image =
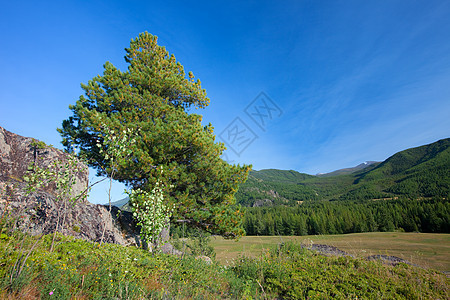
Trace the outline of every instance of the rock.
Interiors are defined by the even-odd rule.
[[[10,132],[0,126],[0,218],[7,217],[12,223],[13,228],[35,235],[54,233],[59,220],[58,231],[64,234],[100,243],[103,235],[103,242],[130,245],[143,246],[139,234],[139,228],[133,218],[131,212],[121,210],[113,205],[110,211],[109,206],[89,203],[85,197],[79,197],[75,204],[68,201],[56,201],[56,188],[54,184],[42,188],[31,194],[26,193],[26,184],[23,179],[31,163],[35,163],[41,168],[48,168],[56,160],[63,162],[68,161],[68,154],[60,150],[31,138],[23,137]],[[75,184],[73,188],[72,196],[79,195],[85,192],[89,185],[89,174],[88,167],[79,160],[76,165],[77,171]],[[161,250],[166,253],[181,255],[181,252],[175,249],[168,243],[170,224],[168,224],[161,234],[159,241],[162,245]]]
[[[407,264],[410,265],[418,267],[417,266],[417,265],[411,263],[406,260],[403,259],[395,256],[381,255],[371,255],[366,258],[366,260],[371,261],[379,261],[383,263],[384,264],[391,265],[395,266],[401,263]]]
[[[210,257],[202,255],[201,256],[197,256],[196,259],[201,260],[203,260],[207,265],[211,265],[213,262]]]
[[[312,244],[308,245],[302,245],[302,248],[306,248],[310,250],[316,251],[324,255],[329,256],[343,256],[354,257],[354,256],[333,246],[326,245],[320,244]],[[379,261],[384,264],[395,266],[401,263],[407,264],[412,266],[419,267],[418,265],[409,262],[401,258],[395,256],[381,255],[372,255],[365,258],[366,260],[371,261]]]
[[[266,194],[267,194],[273,197],[274,198],[278,198],[280,197],[277,191],[271,190],[267,191],[266,190]]]
[[[29,166],[34,163],[41,167],[49,166],[54,161],[59,159],[62,163],[67,162],[67,154],[60,150],[50,146],[43,147],[44,144],[34,139],[20,136],[10,132],[0,126],[0,182],[23,182],[23,177],[27,171]],[[76,181],[73,187],[73,194],[77,195],[85,191],[88,186],[88,178],[89,174],[88,167],[81,162],[77,162],[77,167],[78,171],[76,175]],[[46,188],[45,191],[51,194],[55,194],[55,185]]]
[[[312,244],[312,243],[309,245],[302,245],[302,248],[304,248],[315,251],[327,256],[347,256],[352,257],[354,256],[333,246],[321,244]]]
[[[273,205],[273,201],[269,199],[259,199],[254,202],[253,207],[272,206]]]
[[[53,233],[59,218],[59,231],[66,235],[70,235],[79,238],[99,242],[105,229],[103,242],[122,244],[123,245],[132,244],[141,245],[138,233],[139,231],[130,213],[120,211],[117,207],[112,207],[111,212],[107,206],[91,204],[83,196],[75,203],[70,203],[63,201],[56,201],[54,184],[43,188],[29,195],[25,192],[26,184],[22,179],[31,163],[36,163],[42,168],[48,167],[54,160],[67,161],[67,154],[60,150],[49,146],[43,147],[42,143],[34,139],[20,136],[10,132],[0,126],[0,217],[6,216],[12,221],[13,227],[34,235]],[[73,196],[85,191],[88,186],[88,167],[81,162],[77,162],[76,182],[73,188]]]
[[[171,244],[168,241],[170,237],[170,223],[167,223],[165,228],[163,228],[163,229],[159,237],[160,237],[161,244],[162,244],[160,248],[163,253],[176,255],[181,256],[182,254],[182,252],[178,250]]]

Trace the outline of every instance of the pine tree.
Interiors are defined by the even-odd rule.
[[[105,127],[118,133],[129,129],[134,135],[135,141],[131,146],[131,158],[119,162],[114,178],[132,188],[152,191],[157,181],[166,187],[165,194],[167,205],[174,208],[171,222],[183,222],[191,226],[228,237],[237,237],[243,234],[241,209],[236,205],[234,196],[240,184],[246,180],[250,166],[230,165],[224,161],[220,157],[225,148],[224,143],[216,143],[212,125],[202,126],[202,115],[192,113],[191,109],[202,109],[208,106],[209,100],[199,81],[190,71],[187,76],[182,65],[164,47],[157,45],[157,37],[145,32],[131,42],[126,51],[125,59],[129,66],[126,72],[121,71],[108,62],[104,66],[103,75],[94,77],[87,85],[81,84],[85,93],[71,108],[73,115],[63,122],[60,132],[63,138],[63,143],[70,152],[74,146],[80,147],[80,155],[88,159],[91,166],[98,170],[99,175],[110,174],[110,165],[104,151],[99,151],[98,145],[104,145]]]

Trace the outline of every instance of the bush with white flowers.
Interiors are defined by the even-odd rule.
[[[164,191],[163,193],[164,185],[159,181],[157,181],[153,190],[149,192],[137,188],[127,192],[129,196],[134,218],[137,220],[137,224],[141,227],[141,238],[149,244],[156,245],[160,234],[164,227],[166,227],[170,219],[172,213],[172,209],[164,203]]]

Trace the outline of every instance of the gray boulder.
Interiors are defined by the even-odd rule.
[[[140,245],[138,230],[129,212],[124,212],[113,206],[111,213],[108,207],[89,203],[84,196],[80,198],[75,204],[56,201],[54,185],[49,185],[29,195],[25,191],[26,184],[23,179],[31,163],[35,163],[42,168],[49,167],[54,160],[67,161],[67,153],[50,146],[42,147],[42,143],[34,139],[20,136],[10,132],[0,126],[0,218],[11,220],[14,227],[34,235],[54,232],[59,218],[59,231],[63,234],[98,242],[100,241],[104,230],[105,230],[103,241],[125,245],[132,244]],[[86,191],[89,183],[89,174],[88,167],[81,162],[77,162],[76,182],[73,188],[73,195],[78,195]]]

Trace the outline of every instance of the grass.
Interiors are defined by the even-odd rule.
[[[208,265],[201,261],[188,256],[181,260],[176,256],[160,254],[153,254],[142,249],[111,244],[100,244],[57,235],[57,243],[53,252],[49,252],[52,235],[45,236],[38,243],[34,251],[30,252],[31,245],[35,243],[36,238],[16,233],[9,236],[4,234],[0,240],[0,299],[15,299],[19,298],[30,299],[149,299],[172,298],[173,294],[180,298],[189,298],[199,295],[212,299],[228,295],[229,287],[221,285],[227,282],[228,270],[216,265]],[[24,268],[19,274],[16,268],[25,261]],[[30,253],[26,261],[23,259]]]
[[[289,241],[301,243],[308,243],[311,241],[317,244],[325,244],[334,246],[358,257],[366,257],[370,255],[380,254],[396,256],[423,267],[449,272],[450,270],[450,234],[415,233],[393,232],[378,232],[376,233],[360,233],[340,235],[296,236],[248,236],[241,238],[238,242],[224,239],[219,237],[213,237],[211,244],[215,249],[216,253],[216,260],[224,264],[229,264],[233,260],[243,255],[251,257],[255,257],[261,254],[264,249],[272,249],[281,242],[285,242]]]
[[[224,247],[239,252],[239,247],[247,245],[246,251],[255,257],[240,257],[227,267],[219,263],[208,264],[189,255],[181,257],[148,252],[142,249],[111,244],[99,244],[58,235],[54,251],[49,252],[52,235],[45,236],[41,239],[16,232],[5,231],[0,236],[0,299],[189,299],[375,299],[449,299],[449,279],[442,273],[401,264],[395,267],[383,265],[378,262],[342,257],[325,257],[314,252],[302,249],[300,244],[285,242],[294,237],[283,237],[285,244],[275,246],[280,237],[253,237],[260,244],[241,244],[253,238],[247,237],[237,243],[214,240]],[[17,272],[20,265],[24,265],[23,270]],[[259,250],[272,246],[272,250]]]

